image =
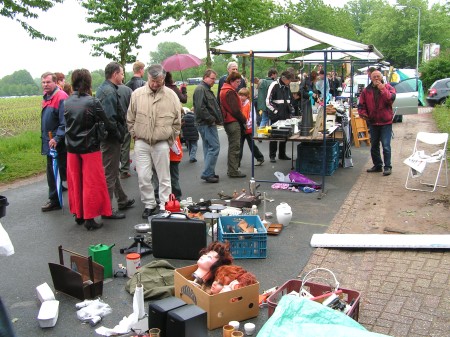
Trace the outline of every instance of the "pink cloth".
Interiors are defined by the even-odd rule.
[[[70,212],[78,218],[91,219],[100,215],[110,216],[112,212],[111,204],[107,188],[105,175],[102,160],[102,156],[100,151],[83,154],[67,153],[67,173],[68,195]]]

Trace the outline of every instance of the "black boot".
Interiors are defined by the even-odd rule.
[[[75,221],[77,225],[80,225],[84,224],[85,220],[82,218],[78,218],[77,219],[76,214],[72,215],[75,217]]]
[[[94,230],[102,227],[103,225],[103,223],[98,223],[93,219],[86,219],[84,225],[85,226],[87,230]]]

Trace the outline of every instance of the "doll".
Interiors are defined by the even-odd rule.
[[[215,294],[233,290],[253,284],[257,283],[256,277],[251,273],[247,272],[244,268],[234,265],[225,265],[227,266],[222,266],[217,269],[216,276],[209,292],[213,295]]]
[[[196,271],[192,275],[194,279],[193,283],[199,285],[204,285],[210,287],[215,277],[216,271],[220,266],[225,265],[230,265],[233,260],[229,247],[229,243],[224,243],[216,241],[211,243],[205,248],[200,251],[201,256],[197,262],[197,267]]]

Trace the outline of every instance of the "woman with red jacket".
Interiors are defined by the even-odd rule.
[[[232,72],[227,78],[224,85],[222,86],[219,97],[221,109],[224,121],[224,126],[228,139],[228,148],[227,173],[230,178],[243,178],[247,176],[239,171],[239,164],[241,136],[245,129],[246,119],[241,110],[241,101],[237,93],[237,89],[240,84],[242,79],[241,74],[237,72]]]

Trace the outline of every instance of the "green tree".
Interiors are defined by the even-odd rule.
[[[323,0],[306,0],[297,2],[288,1],[286,7],[285,14],[280,14],[280,17],[287,21],[280,23],[280,24],[288,22],[326,33],[349,39],[355,39],[356,35],[352,25],[344,24],[339,24],[345,22],[350,22],[351,18],[347,11],[340,8],[335,8],[328,5],[324,4]]]
[[[273,14],[278,12],[276,4],[270,0],[177,0],[184,9],[177,16],[178,20],[189,27],[184,33],[185,35],[197,27],[204,25],[205,29],[205,45],[207,54],[206,61],[206,66],[211,67],[212,63],[210,47],[219,44],[224,41],[234,40],[240,38],[250,35],[271,27],[272,23]],[[167,28],[166,31],[172,31],[181,27],[181,22]],[[212,33],[216,34],[214,40],[212,38]]]
[[[350,17],[350,21],[357,36],[360,38],[364,35],[364,23],[367,21],[373,20],[374,15],[377,8],[384,5],[383,0],[351,0],[344,6],[344,10],[348,13]]]
[[[105,74],[103,69],[99,69],[91,72],[92,82],[92,87],[95,92],[99,86],[104,82],[105,78]]]
[[[357,34],[363,43],[375,45],[383,54],[386,60],[397,67],[404,67],[415,68],[417,56],[417,36],[419,7],[421,12],[419,50],[422,51],[423,44],[431,42],[441,44],[441,51],[450,48],[450,32],[448,28],[450,24],[450,5],[444,6],[436,4],[429,10],[427,0],[404,0],[398,2],[406,7],[402,9],[392,6],[381,0],[360,0],[350,2],[343,8],[349,11]]]
[[[450,78],[450,51],[448,50],[444,52],[441,52],[439,56],[428,61],[422,64],[419,70],[421,72],[421,76],[422,82],[424,87],[428,89],[436,80],[444,78]]]
[[[150,52],[150,63],[153,64],[158,64],[165,60],[167,58],[175,54],[187,54],[188,50],[182,45],[176,42],[163,42],[158,44],[157,50],[153,52]]]
[[[20,1],[1,1],[0,15],[10,19],[18,22],[27,33],[34,39],[39,39],[51,41],[55,41],[55,38],[45,35],[40,32],[27,23],[26,19],[34,19],[38,18],[38,14],[35,12],[40,10],[45,12],[52,8],[55,4],[64,2],[61,0],[54,0],[50,1],[44,0],[24,0]]]
[[[168,18],[175,16],[176,13],[180,11],[180,3],[170,0],[164,2],[153,0],[106,0],[102,1],[92,0],[87,0],[80,3],[88,12],[87,22],[99,24],[100,28],[95,29],[93,35],[78,34],[82,42],[93,41],[92,50],[92,56],[103,56],[111,60],[118,62],[124,66],[128,63],[132,63],[136,61],[137,51],[142,48],[138,41],[141,34],[150,33],[155,36],[160,30],[161,23]]]
[[[41,94],[40,85],[41,84],[37,85],[27,70],[19,70],[10,75],[3,77],[0,81],[0,96],[14,96],[33,95]]]

